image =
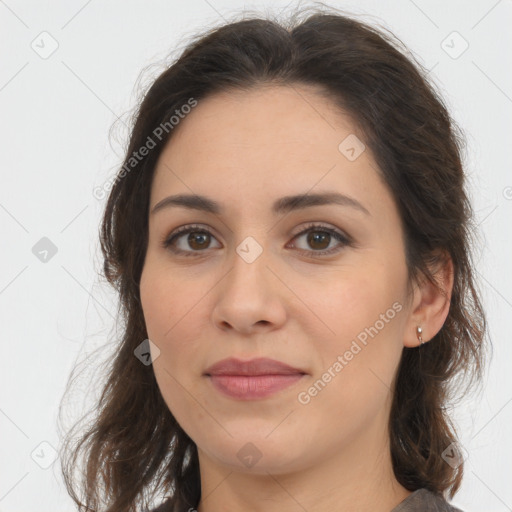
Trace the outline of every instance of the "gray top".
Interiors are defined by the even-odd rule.
[[[437,494],[425,488],[421,488],[413,492],[404,500],[389,512],[465,512],[449,504],[442,495]],[[169,507],[169,502],[165,502],[155,509],[150,512],[172,512]],[[190,508],[177,506],[174,512],[187,512]]]
[[[463,512],[462,510],[451,505],[440,495],[430,491],[426,487],[415,491],[393,509],[391,512]]]

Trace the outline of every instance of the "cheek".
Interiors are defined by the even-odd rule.
[[[177,395],[177,387],[180,379],[176,372],[180,365],[189,365],[190,347],[180,335],[180,331],[188,320],[185,309],[187,305],[180,295],[176,293],[176,284],[169,282],[169,278],[164,278],[165,273],[161,272],[156,265],[149,264],[144,269],[141,277],[140,288],[141,303],[148,337],[158,348],[158,354],[156,358],[152,352],[153,367],[158,384],[167,403],[170,397]]]
[[[399,277],[390,277],[386,271],[381,271],[377,268],[370,269],[365,266],[364,270],[353,268],[341,275],[333,276],[322,283],[310,288],[307,296],[309,304],[311,298],[312,309],[323,322],[327,334],[326,338],[332,340],[332,345],[338,348],[346,341],[354,338],[376,324],[379,333],[388,333],[396,328],[396,321],[400,307],[394,303],[401,303],[401,281]]]
[[[179,276],[175,269],[171,270],[150,260],[141,277],[140,287],[141,301],[148,337],[158,348],[160,353],[154,364],[154,370],[160,386],[168,394],[179,391],[179,382],[189,379],[191,375],[199,375],[203,367],[201,339],[204,339],[205,326],[203,319],[208,318],[200,313],[204,310],[207,293],[212,285],[203,281],[192,284]],[[165,379],[165,386],[161,381]]]
[[[200,371],[200,363],[198,341],[200,337],[201,328],[194,320],[194,306],[200,298],[183,293],[182,289],[175,279],[163,278],[165,271],[157,270],[156,266],[148,267],[142,272],[140,287],[141,301],[148,337],[158,348],[159,354],[153,361],[153,371],[163,398],[168,408],[181,425],[183,421],[187,424],[188,411],[193,410],[200,414],[197,410],[197,405],[185,390],[191,390],[189,380],[191,375]]]
[[[376,267],[372,269],[366,267],[364,272],[356,269],[338,278],[325,287],[323,295],[316,298],[314,309],[322,320],[321,329],[323,334],[316,348],[320,356],[319,373],[316,377],[326,376],[322,379],[330,382],[329,387],[336,388],[337,384],[343,387],[342,394],[347,390],[352,390],[344,397],[351,402],[353,397],[350,393],[357,391],[359,396],[372,394],[369,390],[386,392],[386,386],[390,386],[403,348],[402,341],[403,317],[405,313],[401,291],[402,281],[398,275],[390,277],[389,268],[386,272]]]
[[[162,350],[168,350],[169,346],[175,343],[180,343],[184,346],[189,346],[189,341],[197,338],[197,333],[201,332],[200,325],[191,321],[195,311],[201,307],[201,299],[207,293],[208,287],[207,283],[196,283],[192,286],[179,277],[179,271],[169,269],[150,260],[144,269],[141,277],[140,290],[142,307],[149,338],[158,343]],[[189,340],[184,339],[183,333],[187,333]]]
[[[375,421],[376,417],[385,418],[385,412],[391,396],[390,390],[402,349],[400,342],[401,318],[402,307],[398,286],[376,271],[357,274],[355,270],[338,280],[336,287],[331,282],[322,297],[316,296],[315,309],[323,321],[312,344],[319,358],[315,373],[299,391],[297,398],[302,416],[325,433],[325,437],[340,443],[348,443]],[[327,331],[325,324],[335,333]]]

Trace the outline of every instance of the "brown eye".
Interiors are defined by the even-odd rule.
[[[354,246],[351,238],[336,230],[323,225],[311,224],[303,231],[294,237],[294,240],[299,239],[307,234],[306,241],[307,248],[299,251],[302,255],[314,257],[317,257],[334,254],[338,252],[346,246]],[[337,246],[327,249],[333,240],[338,242]]]
[[[292,239],[294,240],[299,239],[306,235],[306,243],[307,247],[304,249],[299,247],[299,253],[306,256],[317,257],[334,254],[340,251],[344,246],[354,246],[351,238],[339,231],[323,225],[312,224]],[[200,256],[207,254],[207,250],[212,248],[211,243],[216,240],[215,236],[207,229],[200,226],[185,226],[175,231],[167,238],[162,241],[163,247],[178,255],[191,256]],[[334,240],[339,243],[330,249],[329,247]]]
[[[311,247],[315,249],[322,250],[326,249],[329,245],[330,240],[332,235],[330,233],[319,231],[311,231],[307,233],[307,239],[308,243]]]
[[[194,256],[199,254],[209,248],[210,248],[211,243],[215,238],[210,231],[200,226],[186,226],[179,229],[173,233],[162,242],[163,247],[168,249],[174,253],[181,254],[188,256]]]
[[[190,232],[188,237],[187,242],[192,249],[199,250],[208,248],[210,241],[210,234],[205,232],[200,232],[194,231],[196,232]]]

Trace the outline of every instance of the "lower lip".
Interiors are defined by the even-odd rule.
[[[214,387],[221,392],[229,397],[244,400],[251,400],[264,398],[290,386],[299,381],[305,375],[301,374],[292,374],[288,375],[254,375],[250,376],[234,375],[210,375],[209,377]]]

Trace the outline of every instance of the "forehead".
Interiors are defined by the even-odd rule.
[[[319,94],[319,90],[311,86],[298,85],[288,86],[274,86],[266,85],[247,91],[236,90],[219,93],[198,101],[198,105],[184,118],[170,143],[194,144],[199,152],[210,150],[212,146],[231,147],[241,146],[241,151],[259,146],[277,147],[286,144],[306,144],[307,148],[300,154],[307,155],[310,148],[315,146],[326,151],[333,150],[338,151],[339,136],[356,132],[356,124],[331,101]],[[198,136],[204,136],[200,141]]]
[[[275,197],[328,189],[356,197],[372,209],[376,200],[380,200],[383,207],[392,199],[378,175],[377,166],[368,148],[364,149],[356,159],[348,158],[344,152],[347,139],[359,151],[364,148],[361,135],[350,117],[342,113],[331,101],[316,93],[315,88],[295,85],[291,86],[268,86],[249,91],[223,92],[199,101],[196,107],[182,120],[160,156],[154,177],[151,205],[155,204],[170,193],[195,193],[203,195],[214,195],[221,202],[243,201],[272,203]]]

